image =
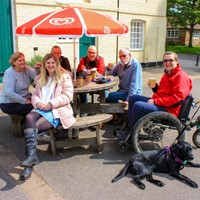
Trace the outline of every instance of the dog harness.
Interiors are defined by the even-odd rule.
[[[184,168],[184,167],[187,163],[187,161],[183,161],[176,156],[173,152],[174,151],[171,151],[171,146],[167,146],[166,148],[165,146],[165,152],[166,158],[169,162],[169,157],[171,152],[172,154],[174,157],[174,161],[179,163],[182,164],[182,168],[181,166],[180,170]]]

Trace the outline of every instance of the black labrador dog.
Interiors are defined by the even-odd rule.
[[[157,150],[145,151],[141,153],[135,154],[128,162],[119,173],[112,181],[112,184],[125,176],[129,173],[132,173],[134,182],[142,189],[145,189],[145,185],[141,182],[141,178],[146,177],[147,181],[151,182],[159,186],[164,186],[164,183],[161,181],[153,178],[153,172],[167,173],[176,178],[188,184],[193,188],[197,188],[198,186],[196,183],[184,175],[180,174],[180,170],[185,166],[200,167],[200,164],[197,164],[190,161],[194,158],[192,151],[192,147],[189,143],[182,141],[174,144],[161,150]]]

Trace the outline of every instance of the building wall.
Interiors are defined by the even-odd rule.
[[[131,20],[141,20],[145,22],[145,30],[144,49],[139,51],[131,51],[132,55],[138,59],[142,63],[154,63],[162,61],[162,57],[165,50],[166,26],[166,0],[119,0],[119,9],[117,6],[118,0],[106,0],[72,1],[56,0],[52,1],[46,0],[42,0],[33,2],[32,0],[15,0],[16,14],[16,26],[18,26],[30,19],[44,13],[52,10],[59,9],[64,5],[76,5],[95,10],[109,15],[116,19],[117,19],[117,15],[120,21],[126,24],[130,27]],[[33,37],[26,37],[18,36],[16,38],[17,50],[24,52],[28,61],[34,54],[44,55],[49,52],[52,46],[57,44],[56,39],[57,38]],[[116,37],[100,37],[96,38],[96,45],[100,54],[105,58],[105,63],[118,61],[118,49],[125,47],[130,47],[130,32],[125,36]],[[63,55],[68,57],[72,65],[73,63],[73,43],[67,44],[58,44],[62,49]],[[34,52],[32,47],[38,47],[38,51]],[[78,45],[76,45],[76,51],[78,51]]]

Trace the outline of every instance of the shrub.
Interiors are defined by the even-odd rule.
[[[195,54],[200,53],[200,48],[199,46],[195,46],[191,47],[178,45],[166,45],[166,51],[173,51],[179,54]]]
[[[32,57],[30,61],[26,61],[26,63],[27,65],[32,67],[38,62],[42,62],[43,61],[43,57],[39,55],[34,55],[36,56]]]

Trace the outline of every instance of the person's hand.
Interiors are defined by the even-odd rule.
[[[147,102],[147,103],[154,104],[155,99],[154,101],[154,99],[149,99]]]
[[[86,72],[87,70],[85,65],[81,65],[80,68],[81,70]]]
[[[31,104],[31,99],[26,99],[26,103],[24,104]]]
[[[34,66],[35,69],[40,69],[42,66],[42,62],[36,62],[36,64]]]
[[[52,108],[52,104],[50,102],[42,109],[46,111],[53,109]]]
[[[45,110],[44,109],[46,105],[40,102],[38,103],[37,103],[36,107],[41,110]]]
[[[128,101],[125,101],[123,102],[124,106],[124,110],[126,110],[127,112],[128,108]]]
[[[108,66],[109,70],[113,70],[112,69],[115,63],[108,63]]]
[[[124,106],[127,106],[128,105],[128,101],[123,101]]]

